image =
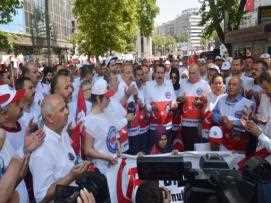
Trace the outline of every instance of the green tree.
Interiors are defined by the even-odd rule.
[[[107,52],[112,50],[122,52],[126,51],[130,46],[131,48],[131,43],[134,39],[137,32],[138,26],[137,5],[137,1],[131,0],[113,0],[115,1],[107,0],[75,0],[73,10],[75,16],[77,21],[78,31],[74,36],[74,40],[78,45],[80,50],[84,53],[97,56],[102,55]]]
[[[36,5],[34,5],[33,13],[31,13],[30,31],[32,43],[33,51],[33,53],[39,55],[40,53],[40,48],[42,45],[46,32],[45,21],[44,19],[45,15],[44,11],[40,8],[36,7]]]
[[[151,35],[154,28],[154,20],[157,15],[159,12],[159,8],[156,3],[156,0],[138,0],[138,17],[140,33],[143,36],[148,37]]]
[[[166,52],[170,53],[169,52],[173,51],[173,49],[176,45],[176,43],[177,43],[175,38],[171,36],[165,35],[155,35],[152,37],[153,47],[154,45],[154,50],[161,52],[162,54],[166,54],[164,53]]]
[[[12,17],[16,14],[16,9],[21,8],[22,6],[22,1],[20,0],[1,0],[0,5],[0,24],[6,24],[12,21]],[[3,49],[9,50],[13,47],[12,46],[8,39],[9,37],[8,33],[2,32],[0,30],[0,47]]]
[[[21,8],[22,6],[22,1],[20,0],[1,0],[0,7],[0,24],[6,24],[12,21],[12,17],[16,14],[16,9]]]
[[[189,37],[187,32],[183,32],[179,33],[175,38],[177,43],[178,42],[179,43],[188,42],[188,39]]]
[[[227,48],[230,54],[231,50],[231,45],[226,43],[225,40],[225,34],[224,30],[221,25],[224,21],[224,27],[226,31],[238,30],[242,18],[244,14],[245,14],[244,9],[246,2],[246,0],[203,0],[202,5],[200,11],[202,18],[201,25],[205,26],[204,33],[203,31],[203,36],[206,38],[210,37],[214,31],[216,32],[219,39],[221,43],[223,43]]]

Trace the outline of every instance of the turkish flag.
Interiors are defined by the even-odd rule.
[[[254,0],[248,0],[246,1],[245,10],[247,12],[253,12],[254,10]]]
[[[82,128],[82,120],[86,115],[86,105],[85,100],[82,89],[80,87],[78,94],[77,102],[76,119],[76,124],[75,128],[72,129],[72,133],[71,137],[72,141],[72,146],[76,154],[79,155],[81,154],[82,139],[85,133],[84,128]]]

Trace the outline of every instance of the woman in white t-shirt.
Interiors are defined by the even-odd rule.
[[[222,76],[218,74],[219,75],[214,75],[210,82],[211,89],[212,90],[207,93],[207,104],[203,117],[204,118],[202,121],[202,137],[204,138],[208,138],[210,128],[212,127],[212,112],[217,103],[218,100],[224,95],[225,91],[223,80],[223,78]]]
[[[91,96],[92,108],[90,113],[86,117],[84,123],[86,129],[86,133],[84,145],[84,152],[87,157],[92,159],[95,165],[101,172],[105,174],[110,165],[115,164],[116,160],[115,156],[117,152],[117,138],[118,130],[111,118],[106,111],[107,106],[108,107],[110,100],[107,88],[107,82],[101,78],[94,82],[91,91]]]

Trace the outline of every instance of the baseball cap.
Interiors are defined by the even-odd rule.
[[[110,97],[114,95],[113,91],[108,91],[108,85],[106,81],[102,78],[99,78],[99,79],[95,81],[93,85],[91,90],[91,94],[98,95],[107,95],[105,96]]]
[[[220,127],[216,126],[214,126],[210,129],[209,134],[209,141],[213,143],[220,144],[222,143],[223,133]]]
[[[219,74],[220,72],[220,70],[218,66],[212,63],[208,65],[208,69],[213,69],[217,71]]]
[[[262,59],[270,59],[270,54],[266,53],[263,54],[259,57]]]
[[[5,84],[4,85],[0,85],[0,107],[2,108],[10,104],[11,103],[20,101],[24,98],[25,94],[25,90],[24,89],[16,90],[10,87],[9,85]]]
[[[221,70],[230,70],[231,66],[231,63],[229,61],[225,61],[225,63],[224,61],[221,67]]]
[[[170,65],[170,61],[166,60],[164,64],[166,65]]]

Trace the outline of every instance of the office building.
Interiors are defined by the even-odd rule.
[[[17,12],[13,19],[13,21],[5,25],[0,25],[0,30],[5,32],[9,32],[14,34],[17,36],[14,39],[14,50],[15,54],[22,54],[27,57],[32,58],[38,57],[40,60],[45,61],[44,57],[47,52],[46,32],[45,19],[45,6],[46,0],[23,0],[23,7],[17,10]],[[49,25],[50,29],[50,38],[52,57],[53,62],[62,61],[66,57],[68,53],[73,47],[69,40],[74,30],[74,23],[72,15],[71,0],[48,0],[48,7],[50,23]],[[0,50],[3,53],[5,50]]]

